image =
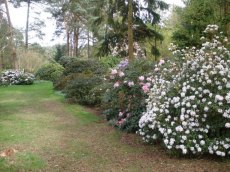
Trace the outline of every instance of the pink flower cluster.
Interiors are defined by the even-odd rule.
[[[130,113],[122,112],[120,111],[118,115],[119,119],[116,123],[117,126],[121,126],[127,119],[130,115]]]
[[[119,71],[116,69],[111,69],[110,79],[112,80],[117,78],[118,77],[122,78],[123,77],[125,76],[124,72],[120,71]],[[120,81],[119,80],[115,82],[113,87],[116,88],[120,86]]]
[[[115,123],[119,126],[122,125],[126,120],[126,118],[123,118],[119,120]]]
[[[140,76],[139,79],[141,81],[143,81],[139,84],[142,86],[142,91],[143,89],[144,93],[148,93],[150,89],[151,85],[151,84],[150,81],[151,83],[151,78],[147,77],[149,78],[146,78],[146,81],[148,82],[144,83],[145,77],[144,76]]]
[[[145,93],[149,92],[150,88],[149,89],[150,85],[149,83],[148,83],[144,85],[143,84],[142,89],[144,92]]]
[[[135,82],[130,80],[129,81],[125,80],[124,79],[125,73],[122,71],[120,71],[116,69],[111,69],[110,78],[110,79],[114,81],[114,83],[113,88],[117,88],[121,86],[122,83],[128,85],[130,87],[136,86],[135,85]],[[140,76],[139,75],[138,80],[136,84],[137,84],[142,87],[141,88],[145,94],[149,92],[151,87],[151,79],[150,77]],[[122,82],[123,79],[124,81]],[[164,63],[163,61],[162,63]]]

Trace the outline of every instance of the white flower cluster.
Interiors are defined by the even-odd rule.
[[[125,41],[121,44],[117,44],[114,48],[110,47],[112,50],[112,55],[115,56],[119,56],[120,54],[124,54],[124,53],[128,54],[128,45],[127,41]],[[144,59],[146,58],[145,54],[143,50],[137,42],[134,42],[133,47],[134,45],[134,57],[138,59]]]
[[[210,34],[214,33],[214,34],[218,31],[219,27],[216,25],[208,25],[205,30],[204,33],[212,33]]]
[[[179,152],[186,154],[190,153],[195,154],[199,154],[206,153],[215,154],[219,156],[230,156],[230,53],[222,43],[225,38],[216,35],[219,26],[214,25],[209,25],[205,31],[208,34],[212,34],[212,40],[206,41],[199,50],[194,48],[182,50],[176,50],[176,55],[180,54],[181,60],[185,60],[177,70],[175,69],[176,65],[161,70],[159,75],[156,75],[153,81],[153,86],[149,94],[147,110],[140,119],[139,124],[140,129],[139,133],[146,142],[157,139],[161,139],[168,150],[180,150]],[[173,75],[173,71],[178,71],[177,75]],[[166,77],[171,75],[171,79]]]
[[[26,73],[22,71],[14,70],[8,70],[4,72],[3,72],[0,77],[0,85],[29,85],[33,83],[35,79],[34,75],[29,73]]]

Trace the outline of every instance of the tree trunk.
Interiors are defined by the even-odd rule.
[[[154,44],[156,50],[157,50],[157,39],[155,35],[154,42],[155,46]],[[157,54],[156,51],[154,56],[155,56],[155,62],[157,59]],[[155,23],[155,31],[157,31],[157,28]]]
[[[77,58],[78,55],[78,51],[79,39],[79,27],[77,27],[76,29],[75,27],[74,36],[74,54]]]
[[[224,28],[225,33],[229,36],[230,32],[229,29],[229,25],[230,25],[228,21],[230,21],[228,19],[230,12],[229,13],[230,8],[229,10],[230,2],[230,1],[225,0],[224,3],[224,15],[225,19]]]
[[[87,48],[87,56],[89,60],[90,57],[90,33],[88,29],[87,36],[88,45]]]
[[[27,16],[26,23],[25,38],[25,48],[27,51],[28,47],[28,37],[29,27],[29,23],[30,9],[31,0],[27,0]]]
[[[3,62],[4,64],[3,59],[3,55],[1,51],[0,53],[0,71],[3,70]]]
[[[70,34],[68,28],[67,30],[66,37],[67,35],[66,44],[66,55],[69,56],[70,56]]]
[[[133,60],[134,58],[134,52],[133,41],[134,43],[133,38],[133,27],[132,29],[133,25],[133,6],[132,2],[134,1],[130,0],[128,2],[128,54],[129,60]]]
[[[14,46],[13,37],[13,29],[10,16],[8,5],[7,0],[4,0],[5,5],[6,9],[6,11],[8,22],[9,28],[10,38],[9,42],[10,40],[10,48],[12,51],[11,53],[13,61],[12,64],[12,66],[15,70],[17,67],[16,63],[17,64],[16,60],[17,62],[17,57],[16,50]]]
[[[74,55],[74,36],[72,32],[71,31],[70,38],[70,56],[73,57]]]

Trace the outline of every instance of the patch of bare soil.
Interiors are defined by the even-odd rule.
[[[16,149],[12,148],[7,148],[9,149],[6,149],[0,153],[0,157],[8,157],[13,155],[18,152]]]

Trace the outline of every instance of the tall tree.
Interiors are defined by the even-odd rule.
[[[129,60],[133,60],[134,56],[133,43],[134,42],[133,37],[133,0],[129,0],[128,3],[128,52]]]
[[[4,52],[7,46],[8,46],[7,35],[6,33],[8,32],[8,25],[6,20],[3,16],[2,12],[1,12],[0,13],[0,70],[4,69],[5,66],[4,61]],[[0,11],[2,11],[2,9],[0,10]],[[4,5],[4,2],[3,3]]]
[[[119,0],[115,1],[109,0],[108,1],[104,0],[100,5],[104,5],[106,10],[103,17],[102,13],[98,12],[99,16],[95,21],[95,24],[102,24],[101,27],[102,29],[106,20],[106,27],[104,28],[105,32],[105,36],[101,40],[100,55],[107,54],[111,53],[111,48],[116,47],[120,47],[128,42],[128,39],[131,34],[130,30],[133,29],[133,38],[134,42],[138,42],[139,43],[144,41],[147,39],[152,39],[161,40],[164,38],[157,31],[150,27],[148,27],[148,23],[155,24],[160,23],[160,16],[157,11],[167,9],[168,5],[164,2],[160,0],[146,0],[142,2],[144,3],[139,3],[139,1],[135,0],[130,1],[126,0]],[[127,52],[121,52],[124,56],[128,56]],[[131,14],[129,9],[133,10]],[[134,22],[130,25],[130,21]],[[101,10],[101,6],[100,7]]]
[[[11,51],[11,55],[13,60],[12,62],[12,66],[15,70],[17,67],[16,63],[17,59],[16,50],[14,44],[14,36],[13,29],[14,31],[11,21],[10,13],[9,11],[8,4],[7,0],[4,0],[5,6],[7,17],[8,25],[9,39],[10,43],[9,43]]]
[[[90,55],[91,47],[98,45],[99,49],[98,55],[102,56],[111,53],[114,47],[121,47],[129,44],[129,52],[125,51],[120,52],[124,56],[128,56],[129,53],[131,59],[135,51],[133,47],[133,43],[141,42],[147,39],[163,40],[163,37],[158,32],[151,27],[148,27],[148,23],[157,24],[160,22],[160,16],[157,11],[167,9],[168,5],[161,0],[145,0],[143,4],[136,0],[102,0],[98,1],[92,0],[86,0],[82,1],[78,0],[64,0],[66,1],[50,0],[54,4],[50,11],[57,20],[57,23],[59,27],[57,33],[62,33],[65,29],[67,40],[67,54],[78,54],[78,39],[82,39],[82,43],[86,42],[87,46],[88,58]],[[70,53],[71,50],[73,46],[74,53]],[[73,43],[69,41],[74,39]]]
[[[28,38],[29,40],[28,36],[29,28],[29,24],[30,10],[31,0],[27,0],[27,15],[26,22],[25,37],[25,48],[27,51],[28,47]]]
[[[67,55],[75,56],[79,56],[79,42],[80,38],[82,41],[80,42],[88,44],[87,45],[88,58],[90,55],[90,48],[92,40],[92,34],[90,26],[91,21],[90,16],[91,18],[91,13],[93,6],[91,3],[97,3],[90,0],[83,0],[85,1],[76,0],[64,1],[52,0],[52,6],[49,10],[56,19],[57,23],[57,34],[60,34],[64,32],[66,33],[66,39],[67,49],[66,51]]]
[[[219,6],[219,16],[220,24],[225,33],[229,36],[227,37],[230,37],[230,0],[215,0],[218,2],[216,2]]]
[[[9,1],[13,3],[15,7],[20,7],[23,2],[27,4],[27,14],[26,18],[25,35],[25,47],[26,51],[28,49],[29,41],[29,31],[31,30],[30,25],[30,19],[31,7],[32,3],[39,3],[43,1],[44,0],[11,0]],[[41,38],[41,37],[43,34],[41,32],[41,26],[44,26],[44,22],[43,22],[37,18],[36,17],[36,22],[32,24],[33,28],[32,30],[33,30],[37,32],[39,32],[40,37],[39,37],[37,38]],[[39,28],[37,29],[33,29],[37,27],[33,27],[36,25]]]

